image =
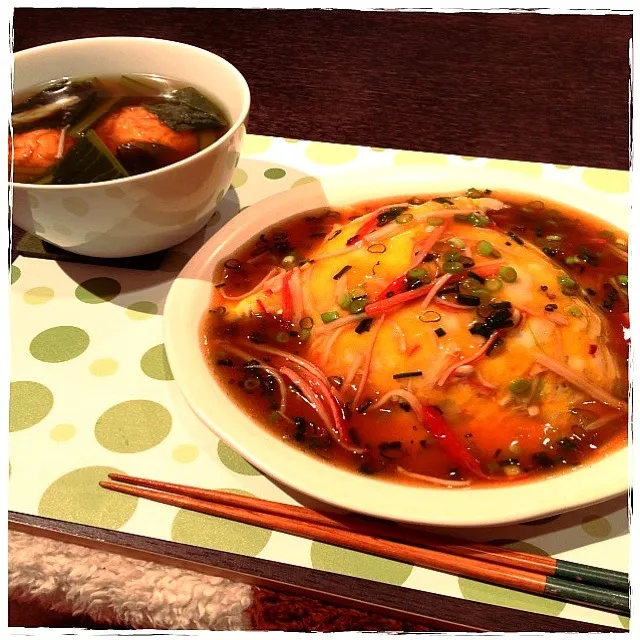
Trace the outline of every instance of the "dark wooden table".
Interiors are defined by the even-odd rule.
[[[245,75],[252,93],[250,132],[278,136],[466,155],[623,169],[629,169],[629,43],[632,32],[632,15],[549,15],[530,13],[499,14],[321,10],[168,9],[16,9],[14,19],[14,47],[16,51],[46,43],[83,37],[118,35],[158,37],[180,41],[208,49],[228,59]]]
[[[95,36],[123,35],[156,37],[186,42],[212,51],[230,60],[245,76],[252,91],[250,133],[372,146],[627,170],[629,166],[629,44],[632,32],[632,15],[546,15],[526,12],[505,14],[316,10],[171,9],[16,9],[14,15],[14,51],[56,41]],[[565,631],[582,631],[588,626],[566,620],[553,621],[502,608],[499,624],[492,607],[425,594],[412,594],[417,599],[404,605],[406,611],[431,611],[433,620],[456,616],[466,606],[466,619],[499,631],[544,629],[546,624]],[[302,591],[358,597],[358,584],[351,579],[320,585],[314,572],[299,569],[291,580],[302,584]],[[395,609],[394,600],[404,595],[386,584],[369,591],[389,611]],[[286,568],[255,560],[252,571],[285,582]],[[203,550],[194,561],[207,561],[224,567],[228,554]],[[230,575],[244,575],[243,558],[224,570]],[[54,522],[56,528],[86,535],[88,529]],[[171,554],[195,554],[172,543]],[[142,544],[156,548],[156,542],[143,540]],[[27,522],[30,517],[17,516],[18,521]],[[117,544],[118,534],[108,534]]]

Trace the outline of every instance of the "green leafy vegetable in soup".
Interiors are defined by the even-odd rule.
[[[12,112],[13,139],[9,141],[9,157],[15,182],[47,184],[82,184],[106,181],[155,170],[187,158],[220,138],[229,128],[228,118],[215,103],[193,86],[181,86],[178,82],[156,76],[130,76],[71,79],[65,78],[34,89],[15,99]]]

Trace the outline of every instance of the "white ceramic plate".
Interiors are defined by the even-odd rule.
[[[628,229],[628,212],[588,190],[573,189],[562,184],[479,168],[450,168],[443,170],[425,169],[421,171],[389,170],[349,175],[303,186],[264,200],[244,210],[212,237],[191,260],[172,285],[164,311],[166,349],[173,374],[186,399],[199,418],[223,440],[264,473],[292,488],[321,501],[347,510],[408,523],[458,527],[487,526],[531,520],[600,502],[626,492],[628,485],[628,449],[624,448],[594,463],[555,477],[493,488],[456,489],[425,486],[405,486],[339,469],[287,444],[258,424],[227,396],[211,374],[201,353],[199,335],[201,319],[208,308],[212,292],[212,276],[218,263],[264,229],[300,212],[329,205],[340,206],[380,197],[459,192],[471,187],[527,193],[567,204],[605,219],[623,229]]]

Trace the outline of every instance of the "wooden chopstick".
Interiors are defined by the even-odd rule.
[[[281,504],[219,491],[203,489],[110,473],[110,478],[121,483],[107,481],[99,482],[103,488],[215,516],[222,517],[368,553],[428,568],[578,604],[591,606],[624,615],[629,615],[629,601],[628,582],[625,591],[566,580],[543,572],[548,570],[548,563],[543,563],[544,570],[533,572],[536,560],[545,558],[519,552],[512,552],[489,545],[479,545],[470,543],[449,545],[440,537],[432,544],[433,537],[416,531],[403,530],[400,537],[398,526],[357,516],[330,516],[299,507]],[[513,553],[524,557],[529,563],[526,567],[514,566]],[[482,555],[485,549],[493,552],[488,557]],[[498,563],[505,558],[509,559],[510,565]],[[417,540],[421,546],[413,546]],[[469,555],[460,555],[460,550]]]
[[[355,531],[466,557],[482,560],[529,571],[543,575],[627,592],[629,588],[629,577],[626,573],[594,567],[525,552],[514,551],[493,545],[480,543],[467,543],[445,536],[408,529],[395,524],[360,516],[324,514],[302,507],[278,503],[216,490],[211,490],[118,474],[109,474],[112,480],[192,497],[240,508],[293,518],[349,531]]]

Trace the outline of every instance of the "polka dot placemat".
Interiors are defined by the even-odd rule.
[[[263,198],[337,172],[389,166],[485,164],[537,176],[552,176],[602,193],[614,201],[627,203],[629,175],[623,172],[349,146],[249,135],[229,192],[203,233],[164,253],[157,269],[144,270],[19,257],[11,268],[11,350],[9,507],[13,510],[247,555],[466,599],[628,629],[627,618],[496,587],[376,557],[105,491],[97,483],[114,471],[204,487],[225,489],[295,505],[295,500],[216,437],[197,419],[183,400],[172,375],[163,344],[162,309],[173,278],[197,248],[240,210]],[[463,533],[468,537],[622,571],[629,569],[629,538],[626,500],[621,499],[569,514],[520,525]]]

